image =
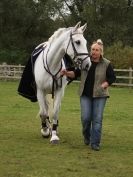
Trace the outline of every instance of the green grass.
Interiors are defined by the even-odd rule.
[[[38,111],[38,103],[33,103],[18,95],[16,91],[17,90],[18,82],[0,82],[0,177],[131,177],[133,173],[133,132],[132,134],[133,126],[133,89],[119,88],[110,88],[110,98],[107,103],[104,114],[103,126],[102,143],[101,151],[97,152],[93,151],[87,146],[83,145],[81,130],[80,113],[79,98],[77,94],[78,86],[77,84],[70,84],[67,88],[62,103],[60,114],[60,122],[59,126],[60,144],[56,145],[52,145],[49,143],[49,139],[43,139],[40,134],[40,122],[39,118],[36,118]]]

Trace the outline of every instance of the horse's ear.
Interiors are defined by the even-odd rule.
[[[81,21],[79,21],[74,28],[74,32],[75,31],[80,27],[81,23]]]
[[[85,31],[87,27],[87,23],[84,24],[84,25],[79,28],[84,32]]]

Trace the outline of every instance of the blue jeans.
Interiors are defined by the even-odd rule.
[[[82,130],[84,138],[92,145],[94,144],[99,146],[100,144],[102,128],[102,124],[103,114],[104,109],[107,98],[106,97],[96,98],[90,98],[86,96],[81,96],[80,98],[81,110],[81,114]]]

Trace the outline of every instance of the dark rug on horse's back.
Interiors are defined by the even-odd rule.
[[[18,89],[18,93],[22,96],[28,99],[32,102],[36,102],[37,100],[37,93],[35,80],[34,75],[34,65],[37,58],[42,51],[42,50],[46,49],[41,46],[41,47],[38,48],[34,50],[27,63],[25,67],[19,84]],[[70,70],[74,70],[73,64],[69,56],[66,54],[63,59],[64,59],[65,64],[67,69]],[[69,82],[73,81],[70,78],[69,77]]]
[[[29,59],[24,69],[20,82],[18,88],[18,93],[22,96],[26,98],[32,100],[30,101],[35,102],[37,101],[36,88],[35,80],[34,75],[34,65],[36,60],[38,56],[42,51],[45,48],[41,47],[39,48],[34,50]]]

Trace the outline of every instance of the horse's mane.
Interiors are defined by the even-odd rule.
[[[70,27],[68,28],[60,28],[56,31],[54,32],[52,36],[48,39],[48,42],[52,42],[52,41],[60,36],[63,32],[68,31],[74,27]]]

